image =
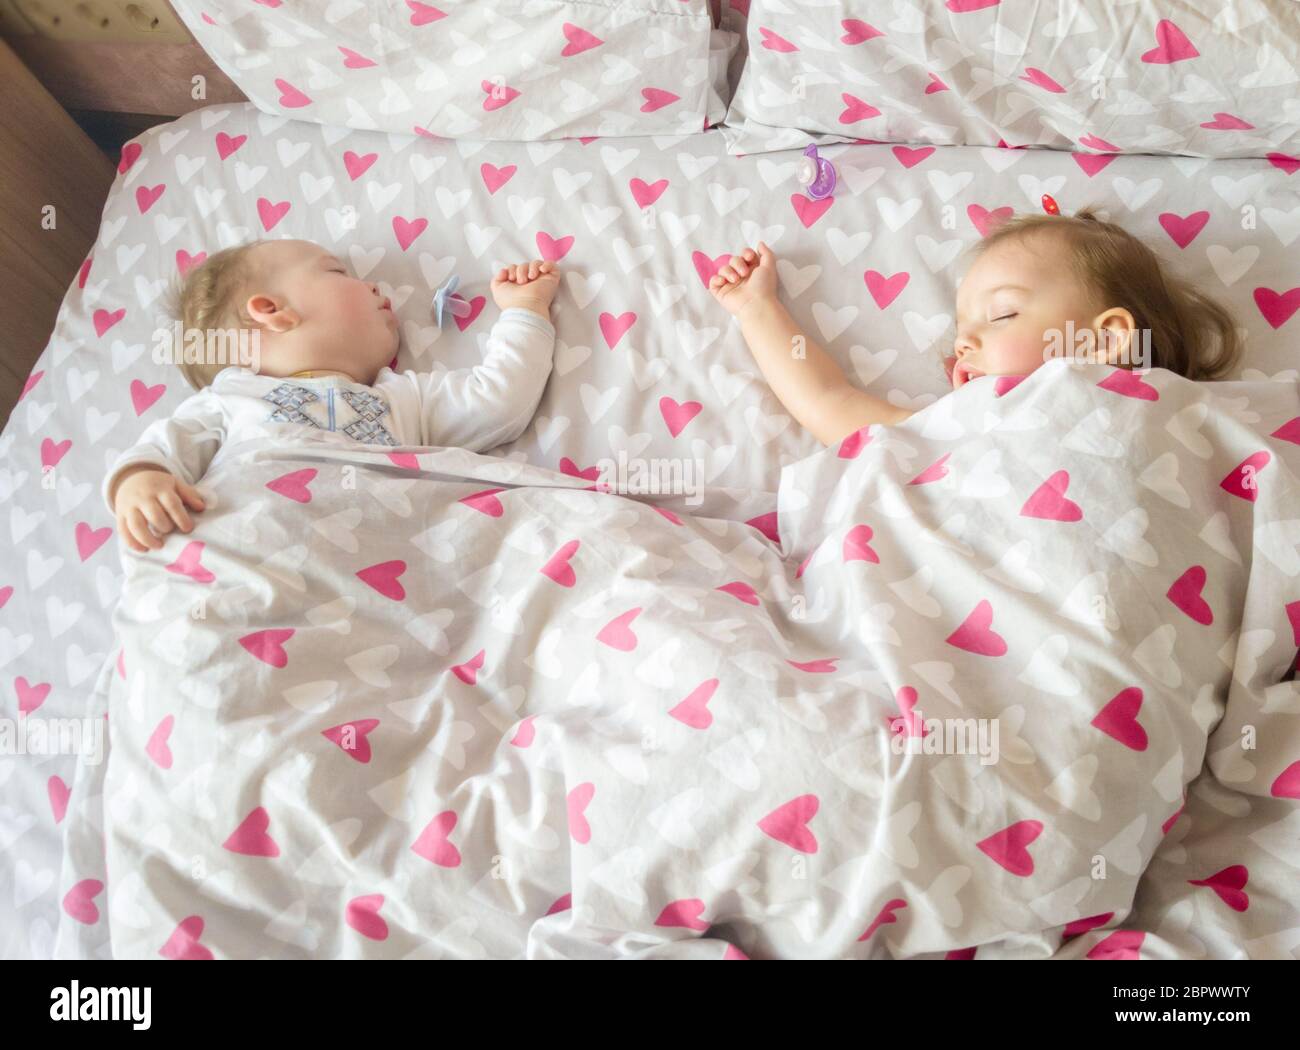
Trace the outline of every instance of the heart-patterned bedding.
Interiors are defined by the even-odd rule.
[[[1075,939],[1092,959],[1140,952],[1146,931],[1128,924],[1142,871],[1182,812],[1185,789],[1203,764],[1240,791],[1294,805],[1300,797],[1300,683],[1284,680],[1300,644],[1300,552],[1300,395],[1284,383],[1200,385],[1173,375],[1053,361],[1020,382],[974,381],[894,428],[871,427],[783,471],[775,519],[753,524],[667,511],[544,469],[458,450],[380,449],[293,428],[225,450],[199,486],[207,506],[196,529],[146,556],[124,555],[126,579],[114,620],[120,647],[87,712],[108,719],[110,757],[80,775],[63,872],[59,953],[83,957],[107,939],[116,958],[689,958],[1040,957]],[[1248,908],[1247,878],[1225,869],[1195,883],[1237,912]]]
[[[178,0],[174,5],[195,37],[229,77],[264,111],[332,125],[435,137],[527,141],[587,135],[618,136],[692,133],[719,123],[727,111],[728,66],[739,40],[738,33],[714,29],[707,0],[546,0],[464,0],[384,2],[373,0],[281,0],[267,5],[240,0]]]
[[[1075,0],[1067,5],[1044,1],[949,0],[945,3],[760,0],[733,2],[724,25],[746,32],[745,58],[724,127],[732,152],[746,153],[857,139],[917,144],[1028,145],[1087,150],[1097,161],[1115,153],[1164,153],[1208,157],[1279,157],[1284,163],[1300,164],[1300,102],[1296,98],[1300,61],[1300,25],[1293,0],[1187,0],[1159,4],[1136,0]]]
[[[735,247],[764,238],[779,254],[783,299],[803,326],[866,388],[910,407],[923,408],[946,390],[939,352],[952,335],[951,314],[960,253],[1001,210],[1032,208],[1050,191],[1066,210],[1097,202],[1233,308],[1248,338],[1239,379],[1294,385],[1299,274],[1292,258],[1300,214],[1293,173],[1266,161],[1115,156],[1102,163],[1053,151],[856,145],[825,148],[840,170],[840,191],[827,203],[799,195],[793,154],[732,158],[718,132],[682,137],[515,143],[433,141],[284,120],[245,106],[203,109],[127,143],[96,245],[63,304],[51,339],[0,441],[0,505],[12,544],[0,563],[0,653],[10,717],[80,718],[97,676],[118,654],[109,618],[123,586],[112,524],[92,496],[109,462],[189,393],[178,373],[150,357],[167,283],[201,254],[251,236],[309,237],[342,254],[356,273],[379,281],[403,320],[402,368],[458,367],[476,361],[491,312],[485,281],[494,265],[534,255],[554,259],[567,272],[553,312],[558,334],[555,370],[534,423],[517,442],[493,454],[592,483],[603,458],[690,463],[703,483],[702,504],[668,503],[672,510],[745,523],[774,513],[781,468],[814,454],[818,445],[789,420],[762,381],[738,333],[707,293],[707,278]],[[1288,806],[1268,796],[1242,794],[1206,775],[1149,866],[1138,900],[1149,952],[1179,954],[1290,953],[1299,923],[1282,890],[1297,864]],[[78,799],[70,756],[2,755],[0,820],[0,952],[48,957],[69,888],[60,884],[63,827]],[[1193,881],[1236,866],[1250,870],[1253,908],[1240,912],[1205,901]],[[439,330],[428,315],[431,293],[455,271],[476,314]],[[902,287],[895,296],[873,296],[871,286]]]

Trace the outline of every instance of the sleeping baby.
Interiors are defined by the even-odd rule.
[[[977,257],[957,289],[957,336],[945,364],[952,390],[989,376],[1026,376],[1055,355],[1117,366],[1163,368],[1194,380],[1219,378],[1232,370],[1242,350],[1234,321],[1223,306],[1163,269],[1155,254],[1129,232],[1086,209],[1071,217],[1055,214],[1017,216],[997,226],[973,246]],[[825,445],[834,445],[869,424],[900,424],[915,412],[869,394],[851,384],[838,364],[802,332],[777,298],[776,256],[763,242],[734,256],[710,280],[710,291],[741,324],[743,335],[772,389],[789,413]]]
[[[499,269],[490,286],[501,313],[488,336],[485,359],[475,367],[435,373],[395,372],[388,365],[398,350],[399,324],[391,303],[375,283],[354,278],[336,255],[308,240],[257,241],[217,252],[187,274],[180,290],[180,315],[184,330],[253,329],[259,336],[253,366],[183,363],[186,379],[200,391],[179,405],[174,414],[147,427],[139,443],[116,459],[101,488],[124,541],[131,550],[159,549],[172,529],[193,530],[191,511],[201,511],[205,504],[195,488],[223,443],[260,434],[284,440],[299,426],[369,444],[447,446],[482,451],[515,439],[531,420],[551,371],[556,333],[548,314],[560,279],[553,262],[536,260]]]

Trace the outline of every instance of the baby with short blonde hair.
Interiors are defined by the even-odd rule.
[[[560,276],[553,262],[536,259],[498,270],[490,287],[501,313],[488,335],[485,359],[476,367],[431,373],[397,372],[390,367],[398,350],[401,329],[391,302],[376,283],[354,277],[338,256],[309,240],[258,241],[217,252],[187,273],[179,291],[179,315],[187,331],[251,330],[257,340],[252,365],[204,360],[179,363],[187,380],[197,391],[169,417],[149,425],[137,445],[120,455],[104,480],[102,494],[130,550],[159,549],[172,529],[193,530],[190,512],[204,509],[196,486],[224,444],[261,435],[276,441],[316,440],[328,434],[369,444],[460,447],[479,452],[515,439],[531,421],[551,371],[556,333],[549,314]]]

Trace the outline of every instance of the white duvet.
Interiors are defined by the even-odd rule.
[[[1085,936],[1092,958],[1133,954],[1143,934],[1122,929],[1141,877],[1207,756],[1217,777],[1248,793],[1294,800],[1300,793],[1299,691],[1284,679],[1297,647],[1286,601],[1300,572],[1300,399],[1289,384],[1195,384],[1158,369],[1143,375],[1056,360],[1022,381],[981,378],[892,428],[873,427],[783,470],[777,512],[748,523],[691,515],[676,501],[635,500],[541,468],[455,450],[371,448],[328,436],[232,448],[200,485],[210,506],[191,535],[173,533],[160,553],[124,556],[126,588],[115,618],[123,655],[99,686],[109,716],[110,759],[77,782],[102,800],[70,834],[61,951],[107,928],[114,957],[696,957],[1051,956],[1066,937]],[[1229,871],[1204,886],[1231,908],[1242,892]]]

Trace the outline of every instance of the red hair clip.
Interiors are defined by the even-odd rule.
[[[1041,199],[1042,208],[1048,215],[1060,215],[1060,210],[1056,202],[1049,194],[1044,194]]]

